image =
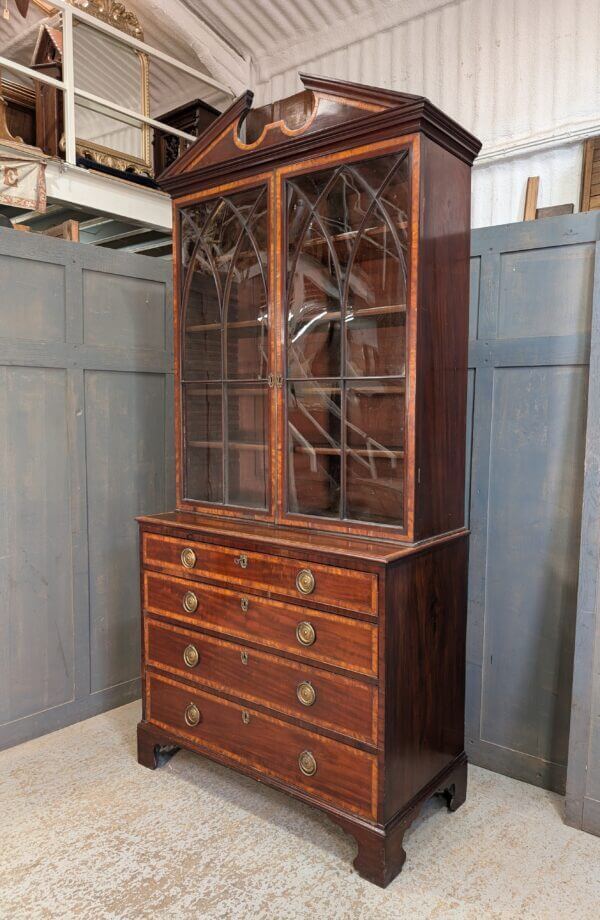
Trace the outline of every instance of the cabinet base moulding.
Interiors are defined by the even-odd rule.
[[[342,812],[337,809],[260,772],[213,752],[202,751],[202,755],[225,766],[235,766],[236,770],[325,812],[331,820],[355,840],[359,850],[352,864],[359,875],[382,888],[387,887],[401,871],[406,859],[404,836],[427,802],[435,795],[443,795],[449,811],[454,812],[465,802],[467,786],[467,758],[465,754],[461,754],[433,779],[407,806],[385,825],[373,824]],[[198,754],[198,750],[185,744],[182,740],[147,722],[141,720],[137,729],[138,763],[150,769],[162,768],[180,749],[188,749]]]

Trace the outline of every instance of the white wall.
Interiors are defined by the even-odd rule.
[[[298,70],[368,83],[425,95],[482,140],[484,146],[473,175],[473,227],[522,220],[526,178],[532,175],[541,176],[539,206],[572,202],[578,210],[583,138],[600,132],[600,0],[395,0],[356,16],[254,59],[257,105],[295,92],[299,87]]]

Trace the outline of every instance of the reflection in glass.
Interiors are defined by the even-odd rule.
[[[322,516],[339,516],[340,508],[341,461],[340,438],[341,423],[340,388],[326,382],[313,381],[288,384],[288,433],[289,505],[291,511]]]
[[[221,416],[219,435],[221,443],[221,492],[213,488],[210,499],[191,466],[204,461],[190,441],[190,432],[186,430],[186,445],[193,447],[187,463],[186,497],[191,500],[214,501],[260,508],[266,508],[267,490],[268,401],[266,383],[268,372],[268,298],[267,294],[268,220],[266,187],[262,186],[207,200],[181,210],[182,285],[182,380],[188,381],[214,380],[213,392],[218,393]],[[255,386],[230,388],[227,381],[255,381]],[[184,401],[188,391],[184,385]]]

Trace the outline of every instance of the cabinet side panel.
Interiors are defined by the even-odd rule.
[[[386,581],[385,720],[385,820],[389,820],[464,749],[465,654],[466,632],[468,539],[466,535],[402,561],[388,573]]]
[[[470,232],[470,167],[428,139],[423,137],[421,149],[420,239],[418,297],[418,338],[416,408],[415,541],[457,529],[464,525],[464,500],[468,334]]]

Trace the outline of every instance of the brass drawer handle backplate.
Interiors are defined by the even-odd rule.
[[[317,763],[313,754],[309,751],[303,751],[299,756],[298,761],[299,767],[302,773],[307,776],[311,776],[315,774],[317,769]]]
[[[303,705],[309,707],[313,705],[316,701],[316,691],[310,682],[306,681],[303,681],[298,684],[296,692],[299,702]]]
[[[181,552],[181,556],[180,556],[182,564],[185,568],[192,569],[196,565],[197,557],[195,551],[189,547],[185,547]]]
[[[308,595],[314,591],[316,582],[313,572],[309,569],[303,569],[296,575],[296,586],[298,591],[303,594]]]
[[[188,590],[184,595],[182,601],[182,605],[184,610],[189,613],[193,613],[197,610],[198,606],[198,599],[194,592]]]
[[[312,645],[316,640],[316,633],[314,628],[311,623],[307,621],[299,622],[296,628],[296,637],[298,642],[302,645],[307,647]]]
[[[247,613],[247,612],[249,608],[249,601],[248,597],[244,596],[240,599],[240,604],[242,612]]]
[[[193,703],[191,703],[186,707],[184,715],[185,721],[187,725],[193,727],[199,724],[201,718],[201,714],[199,708]]]
[[[245,554],[241,554],[238,556],[234,557],[234,564],[240,566],[241,568],[246,569],[248,565],[248,556]]]
[[[191,668],[195,667],[199,662],[200,657],[197,649],[192,643],[186,646],[183,652],[183,658],[186,665]]]
[[[248,653],[245,649],[240,652],[240,657],[242,665],[247,665],[248,663]]]
[[[242,709],[242,721],[245,725],[249,724],[250,720],[250,715],[248,711],[244,709],[243,711]]]

